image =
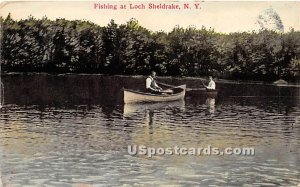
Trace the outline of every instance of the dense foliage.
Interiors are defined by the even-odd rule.
[[[155,70],[161,75],[190,76],[202,76],[210,74],[224,78],[243,79],[253,79],[274,80],[279,78],[294,79],[299,78],[300,56],[300,32],[292,30],[284,34],[273,31],[264,30],[258,33],[254,32],[249,32],[225,34],[218,33],[211,29],[197,29],[192,27],[186,28],[176,27],[170,32],[152,32],[140,26],[137,20],[133,19],[122,25],[115,24],[113,20],[106,26],[102,27],[88,21],[77,20],[71,21],[60,19],[53,21],[46,18],[38,19],[31,17],[25,20],[15,21],[9,16],[1,20],[3,27],[2,56],[2,67],[4,71],[31,72],[43,72],[62,73],[69,72],[115,74],[148,74],[151,70]]]

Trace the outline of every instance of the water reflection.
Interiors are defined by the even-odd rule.
[[[139,114],[148,111],[148,113],[151,112],[157,111],[170,109],[175,113],[180,111],[184,111],[185,107],[185,101],[183,100],[178,100],[180,101],[169,102],[151,103],[138,103],[124,104],[124,109],[123,111],[124,117],[130,117],[128,116]]]
[[[206,103],[208,110],[209,113],[212,114],[215,112],[215,98],[207,98],[206,101]]]
[[[1,72],[0,73],[0,109],[3,107],[5,99],[4,96],[4,85],[1,78]],[[0,70],[1,71],[1,67]]]

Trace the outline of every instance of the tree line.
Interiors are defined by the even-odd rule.
[[[13,20],[9,14],[6,18],[0,18],[3,29],[2,43],[2,70],[9,72],[38,72],[61,73],[89,73],[134,75],[139,74],[148,74],[152,70],[157,71],[159,75],[178,76],[202,76],[211,75],[231,79],[274,80],[281,78],[292,80],[298,79],[300,75],[300,32],[292,29],[286,33],[281,33],[264,29],[259,32],[246,32],[225,34],[203,27],[199,30],[193,27],[183,28],[176,25],[171,32],[153,32],[141,26],[136,19],[131,19],[127,23],[118,25],[113,20],[106,26],[102,27],[89,21],[81,20],[75,20],[71,21],[63,19],[51,20],[45,17],[37,19],[31,16],[20,21]]]

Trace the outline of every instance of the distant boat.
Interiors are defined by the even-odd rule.
[[[278,79],[280,80],[275,81],[273,84],[277,86],[284,86],[288,85],[288,82],[282,79]]]
[[[198,97],[216,98],[218,94],[218,91],[216,90],[211,90],[204,88],[189,88],[191,89],[187,89],[187,94],[191,96]]]
[[[128,89],[124,89],[124,102],[125,104],[130,103],[145,103],[158,102],[162,102],[175,101],[184,99],[186,91],[186,85],[181,85],[170,89],[174,92],[171,94],[157,94],[147,93],[139,91],[136,91]]]

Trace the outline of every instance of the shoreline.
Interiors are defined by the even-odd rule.
[[[2,77],[9,76],[16,76],[20,75],[25,76],[39,75],[56,76],[107,76],[126,77],[139,78],[143,78],[147,76],[148,75],[115,75],[99,74],[79,73],[57,73],[37,72],[30,72],[26,73],[22,72],[2,72]],[[215,82],[223,83],[238,84],[244,84],[265,85],[270,85],[282,87],[299,87],[300,89],[300,81],[296,82],[289,82],[286,84],[277,84],[273,82],[269,81],[264,81],[244,80],[237,80],[217,78],[216,80],[215,78]],[[197,77],[181,76],[183,77],[177,76],[157,76],[158,79],[178,79],[199,80],[207,80],[207,77],[203,76],[204,77]]]

